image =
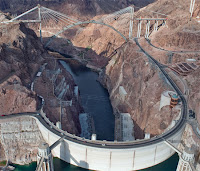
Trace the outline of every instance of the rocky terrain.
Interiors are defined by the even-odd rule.
[[[165,107],[159,112],[160,99],[161,93],[166,90],[171,90],[157,70],[148,60],[146,56],[142,54],[133,42],[129,42],[120,48],[119,48],[116,53],[109,62],[107,66],[103,77],[103,81],[105,85],[110,93],[111,102],[115,110],[115,115],[118,115],[120,113],[130,113],[134,122],[135,135],[136,139],[144,137],[144,133],[149,133],[153,136],[161,133],[170,125],[171,121],[177,117],[178,113],[176,109],[170,110],[169,106]],[[127,95],[124,101],[119,93],[119,86],[123,86],[127,94]]]
[[[109,57],[110,61],[106,68],[104,77],[104,82],[110,93],[112,104],[116,112],[130,112],[136,124],[136,138],[141,138],[146,131],[154,135],[160,133],[168,126],[172,119],[169,109],[163,108],[163,111],[159,112],[158,109],[161,91],[168,89],[170,88],[164,85],[155,69],[152,69],[151,65],[146,61],[146,57],[141,58],[141,54],[133,43],[123,46],[124,41],[120,36],[110,29],[100,25],[90,24],[86,27],[81,29],[71,36],[71,34],[69,37],[73,45],[80,48],[85,48],[90,47],[96,54],[102,56],[98,58]],[[143,17],[150,17],[167,18],[167,25],[161,27],[162,22],[159,22],[160,26],[158,31],[153,31],[153,22],[151,22],[151,31],[150,39],[152,44],[160,48],[166,49],[166,51],[160,50],[151,46],[142,38],[140,42],[144,49],[150,53],[155,58],[159,61],[164,64],[170,65],[177,62],[185,62],[189,57],[197,60],[196,64],[199,65],[199,52],[195,52],[199,50],[200,36],[200,25],[198,22],[198,17],[200,14],[200,8],[199,3],[196,3],[193,16],[190,18],[189,8],[190,2],[181,0],[175,1],[159,0],[139,10],[135,14],[135,18]],[[199,69],[196,71],[191,73],[187,76],[179,76],[187,83],[187,87],[190,89],[189,102],[189,108],[193,109],[199,122],[200,122],[199,107]],[[120,31],[125,35],[128,36],[129,18],[129,14],[124,14],[111,24]],[[124,102],[120,101],[119,97],[118,86],[124,86],[128,94],[128,99]],[[187,131],[191,133],[191,142],[186,144],[191,147],[198,138],[197,138],[191,127],[187,127]],[[136,36],[137,28],[137,22],[134,20],[134,37]],[[195,51],[190,53],[177,53],[171,51]],[[67,47],[64,45],[58,49],[68,52]],[[143,21],[142,30],[142,36],[144,36],[145,30],[145,25]],[[152,13],[152,11],[164,14],[164,15]],[[94,19],[102,17],[102,14],[94,18]],[[96,60],[92,63],[96,66]],[[125,47],[132,50],[125,50]],[[184,135],[183,140],[187,139]],[[199,143],[197,143],[197,147],[199,147]],[[92,59],[92,56],[87,55]],[[64,35],[68,38],[67,34]],[[166,118],[163,117],[164,114]]]
[[[15,113],[32,112],[40,112],[42,106],[43,110],[49,118],[55,125],[57,121],[60,121],[60,112],[62,109],[62,129],[74,134],[79,135],[80,133],[80,126],[78,118],[79,113],[82,111],[79,101],[75,96],[73,91],[75,85],[71,75],[61,66],[54,56],[49,54],[47,50],[45,50],[33,30],[26,28],[24,24],[20,23],[10,24],[5,27],[0,27],[0,66],[1,70],[0,75],[0,105],[1,117]],[[12,122],[1,124],[1,149],[2,159],[6,159],[8,157],[13,162],[21,164],[29,163],[35,159],[37,151],[35,151],[37,147],[42,140],[41,136],[38,136],[35,141],[32,141],[36,135],[40,135],[39,131],[32,119],[28,119],[21,120],[19,119]],[[66,86],[68,91],[60,96],[63,87],[59,87],[61,80],[64,80],[63,84]],[[60,107],[60,101],[69,101],[71,105],[63,105]],[[21,129],[27,126],[31,121],[30,127],[24,128],[25,130]],[[35,75],[39,72],[41,72],[41,77]],[[15,125],[19,125],[19,129],[16,129]],[[14,132],[12,134],[4,131]],[[57,77],[52,81],[52,77]],[[59,73],[55,74],[58,69]],[[17,141],[16,145],[12,144]],[[42,99],[45,101],[43,105]],[[8,126],[10,129],[6,130]]]
[[[90,64],[103,68],[104,66],[104,71],[101,75],[101,83],[108,89],[114,112],[116,116],[120,113],[130,113],[134,122],[135,134],[136,139],[144,138],[144,133],[149,133],[153,136],[160,134],[166,130],[171,123],[178,115],[178,111],[167,106],[159,112],[160,97],[162,92],[166,90],[171,90],[155,67],[139,49],[132,40],[125,44],[123,39],[111,29],[100,25],[89,24],[83,27],[71,30],[63,34],[63,39],[57,38],[49,47],[53,49],[80,59],[87,59]],[[16,72],[16,77],[26,89],[21,88],[16,91],[23,89],[23,95],[25,96],[29,93],[30,85],[35,75],[39,68],[39,64],[45,64],[47,58],[50,59],[41,77],[36,79],[34,88],[36,93],[42,96],[48,103],[44,105],[44,110],[48,116],[54,123],[59,120],[59,115],[52,115],[59,111],[59,103],[54,101],[55,97],[54,86],[59,85],[64,76],[70,86],[70,90],[62,100],[72,100],[72,103],[79,104],[70,92],[73,91],[74,84],[71,77],[63,71],[62,67],[49,56],[40,43],[29,42],[19,36],[36,39],[36,35],[31,31],[27,34],[27,30],[22,25],[18,26],[10,25],[8,30],[2,30],[1,35],[0,67],[5,69],[1,73],[1,79],[6,78],[9,73]],[[192,18],[190,18],[189,7],[190,1],[186,2],[182,0],[158,0],[153,3],[135,12],[134,18],[145,17],[150,17],[167,18],[167,25],[163,27],[161,22],[158,32],[153,31],[153,22],[151,22],[150,33],[151,44],[167,50],[163,50],[150,46],[146,40],[142,37],[139,41],[146,51],[163,64],[167,66],[177,62],[185,62],[187,58],[192,58],[197,60],[196,64],[199,65],[199,57],[200,33],[200,25],[197,18],[200,14],[200,6],[196,5]],[[126,1],[120,0],[116,2],[114,8],[111,2],[103,1],[86,1],[60,1],[52,8],[64,13],[72,15],[78,19],[98,19],[110,13],[131,4],[135,4],[139,1]],[[190,92],[188,99],[189,108],[195,111],[197,120],[200,124],[200,101],[199,86],[200,78],[199,69],[185,76],[180,76],[181,79],[185,81]],[[65,107],[64,111],[71,113],[62,117],[66,123],[64,129],[74,133],[79,133],[80,127],[77,123],[77,115],[73,116],[72,112],[78,112],[83,109],[78,105],[78,111],[76,106],[70,107]],[[126,36],[128,36],[128,31],[130,18],[130,14],[124,14],[110,24]],[[183,145],[191,146],[195,144],[195,148],[199,151],[199,139],[188,124],[183,135]],[[33,94],[29,99],[29,108],[20,107],[24,110],[36,109],[38,101]],[[58,70],[58,67],[62,69],[57,78],[54,85],[48,76],[48,72]],[[119,94],[119,86],[123,86],[127,93],[126,99],[122,100]],[[5,95],[4,85],[15,86],[14,83],[6,82],[2,83],[2,97]],[[137,23],[134,19],[134,29],[133,37],[136,37],[137,27]],[[4,11],[13,12],[13,7],[4,7]],[[145,30],[145,25],[143,22],[142,29],[142,36],[144,36]],[[173,52],[176,51],[194,51],[196,52],[185,53]],[[19,27],[21,31],[16,34],[15,27]],[[66,39],[70,39],[72,43],[65,43]],[[20,11],[21,7],[19,5],[15,12]],[[48,7],[51,7],[54,2],[48,3]],[[18,94],[9,91],[9,89],[6,91],[11,94]],[[27,62],[27,58],[33,62]],[[69,124],[72,118],[74,122]],[[11,33],[8,38],[7,32]],[[22,46],[25,41],[26,47]],[[22,73],[20,67],[24,69]],[[48,84],[49,89],[45,88]],[[30,4],[25,7],[29,8]],[[19,107],[14,110],[18,111]],[[10,58],[6,58],[9,54]],[[36,5],[33,2],[32,6]],[[140,6],[145,6],[145,3]],[[151,13],[153,11],[158,13]]]
[[[110,13],[133,4],[140,7],[146,6],[147,4],[151,3],[156,0],[75,0],[77,1],[71,0],[22,0],[24,1],[18,0],[0,0],[0,10],[14,14],[24,12],[25,9],[29,9],[39,4],[55,9],[59,9],[59,11],[63,13],[68,14],[75,16],[77,15],[83,17],[83,18],[88,17],[94,16],[100,14]]]
[[[41,142],[45,142],[38,127],[35,120],[31,118],[27,117],[20,118],[12,119],[2,119],[0,122],[0,137],[1,137],[0,141],[1,145],[0,152],[1,150],[1,160],[8,160],[14,163],[23,164],[28,164],[32,162],[32,161],[36,161],[37,151],[38,147]]]
[[[151,22],[151,31],[150,39],[153,45],[169,50],[167,51],[162,51],[148,45],[145,40],[141,40],[142,45],[151,55],[162,63],[169,64],[179,62],[185,62],[187,58],[193,58],[197,60],[197,66],[199,62],[199,52],[194,52],[199,50],[200,36],[200,25],[197,18],[200,14],[200,8],[199,3],[196,3],[193,16],[192,16],[191,20],[189,11],[190,1],[186,2],[182,0],[175,1],[159,0],[139,10],[135,14],[135,18],[143,17],[154,17],[167,18],[167,25],[160,27],[158,31],[153,31],[153,22]],[[82,47],[89,47],[98,54],[110,57],[114,62],[106,67],[106,77],[110,78],[110,80],[106,81],[108,89],[112,96],[114,91],[118,92],[116,87],[114,84],[118,83],[116,79],[120,78],[120,75],[130,73],[134,67],[125,67],[121,74],[119,71],[122,64],[122,57],[124,54],[124,59],[133,60],[135,56],[141,56],[137,54],[132,55],[121,52],[121,57],[111,56],[112,52],[123,44],[124,40],[110,29],[99,25],[89,24],[88,26],[80,31],[72,38],[72,42],[75,46]],[[190,99],[189,103],[190,107],[196,111],[198,120],[199,120],[199,90],[197,85],[199,84],[199,68],[198,70],[190,74],[186,77],[182,77],[188,84],[190,91]],[[124,14],[111,24],[127,36],[126,28],[128,31],[129,23],[129,14]],[[129,95],[135,88],[135,84],[131,83],[126,89]],[[190,53],[174,53],[170,51],[195,51]],[[149,78],[154,77],[151,70],[148,72],[145,71]],[[157,103],[159,100],[159,95],[163,89],[157,89]],[[136,36],[137,24],[134,20],[134,36]],[[142,36],[145,32],[145,26],[143,22],[142,29]],[[136,68],[136,72],[143,73],[140,69],[144,66]],[[127,82],[121,80],[121,84],[127,86]],[[130,105],[135,106],[134,99]],[[164,14],[164,15],[153,13],[152,11]],[[172,61],[168,60],[172,55]],[[137,80],[137,86],[141,85]],[[147,109],[149,105],[148,105],[143,108]],[[138,124],[144,128],[143,124]],[[127,108],[126,104],[122,107]],[[114,83],[110,85],[109,81]],[[145,88],[142,93],[147,90]],[[117,76],[113,77],[114,73]],[[152,102],[156,104],[156,101]]]
[[[2,115],[5,115],[13,113],[33,112],[34,112],[38,109],[36,109],[37,105],[37,96],[35,92],[32,92],[22,85],[20,78],[15,75],[13,75],[1,84],[0,83],[1,88],[0,99],[0,111]]]
[[[41,103],[36,94],[43,96],[45,101],[48,99],[46,95],[53,95],[52,99],[58,107],[54,112],[48,115],[52,115],[56,118],[51,117],[53,122],[57,122],[59,119],[59,100],[73,100],[74,104],[71,106],[75,109],[67,109],[73,111],[65,112],[63,113],[73,113],[74,118],[71,120],[75,123],[74,131],[71,126],[72,133],[78,134],[80,130],[78,124],[78,114],[80,111],[80,106],[75,106],[78,104],[77,100],[72,99],[73,97],[73,89],[75,85],[70,74],[67,73],[54,58],[54,57],[44,50],[42,45],[36,35],[33,31],[27,28],[22,24],[10,24],[6,30],[1,30],[1,51],[0,55],[1,59],[0,64],[2,71],[0,75],[1,77],[1,99],[8,99],[1,103],[3,114],[6,110],[8,115],[10,113],[23,112],[34,111],[38,110]],[[52,94],[63,77],[67,80],[66,84],[69,84],[69,90],[67,94],[63,98],[59,99]],[[50,79],[51,75],[47,76],[46,72],[52,72],[60,68],[61,72],[57,74],[57,79],[55,79],[53,83]],[[44,107],[44,111],[50,111],[52,110],[45,106],[49,105],[50,108],[56,106],[52,106],[46,102]],[[12,96],[13,103],[9,103],[10,106],[6,106],[4,105]],[[37,72],[42,70],[41,78],[36,77]],[[33,83],[34,83],[33,91],[30,90]],[[52,86],[51,90],[49,87],[44,89],[42,88],[48,86]],[[20,101],[20,98],[25,98],[24,100]],[[46,63],[46,67],[42,67]],[[16,104],[16,106],[11,107],[14,104]],[[56,91],[59,93],[60,89]],[[13,75],[10,79],[8,78]],[[67,125],[68,120],[65,124]],[[22,94],[19,96],[17,95]]]
[[[84,28],[80,28],[74,35],[69,37],[76,49],[77,48],[86,48],[90,47],[92,51],[97,54],[93,55],[85,53],[85,58],[88,58],[90,64],[97,65],[96,55],[99,55],[99,59],[107,59],[104,57],[109,57],[110,61],[106,68],[105,77],[106,86],[110,92],[113,106],[117,110],[125,112],[123,109],[127,109],[132,115],[134,120],[139,126],[141,132],[148,130],[152,135],[163,132],[158,127],[160,124],[162,128],[166,128],[171,121],[168,117],[169,123],[163,122],[161,118],[154,122],[157,127],[150,129],[146,120],[141,118],[141,122],[137,112],[128,108],[127,104],[122,104],[119,106],[117,98],[118,94],[118,87],[123,84],[129,95],[137,97],[138,102],[137,103],[131,98],[129,106],[134,106],[138,109],[136,104],[140,103],[143,104],[142,108],[151,112],[154,108],[156,114],[157,107],[153,106],[153,104],[158,106],[161,92],[165,89],[163,85],[161,86],[159,76],[155,76],[157,72],[149,68],[149,71],[144,69],[144,64],[137,67],[134,66],[142,61],[132,61],[133,66],[128,66],[130,60],[134,60],[133,56],[138,57],[142,54],[127,54],[124,50],[123,41],[122,37],[109,28],[99,25],[89,24]],[[190,21],[190,14],[188,11],[190,2],[183,3],[183,0],[176,1],[170,0],[172,1],[157,1],[139,10],[135,14],[134,18],[145,17],[150,17],[167,18],[167,25],[161,27],[161,23],[158,31],[153,31],[153,22],[151,22],[151,33],[150,38],[152,43],[156,46],[167,49],[168,51],[161,51],[148,45],[145,40],[141,40],[142,46],[154,57],[162,63],[167,64],[183,61],[183,62],[188,58],[194,58],[198,60],[198,53],[173,53],[169,51],[175,50],[183,51],[186,50],[198,50],[200,37],[199,30],[200,25],[198,23],[196,18],[199,14],[199,6],[195,5],[195,11],[193,16]],[[150,100],[152,104],[148,104],[148,102],[143,102],[138,97],[140,93],[142,98],[148,97],[146,88],[142,89],[138,92],[137,86],[141,87],[138,78],[134,80],[130,79],[130,83],[127,83],[123,76],[127,74],[127,78],[131,77],[132,70],[137,73],[146,73],[147,81],[146,81],[149,88],[149,92],[156,90],[154,100]],[[128,14],[124,14],[117,19],[117,21],[112,21],[112,25],[126,36],[128,36],[129,21],[130,15]],[[73,54],[73,56],[78,56],[71,52],[74,50],[67,50],[73,48],[69,45],[65,45],[62,41],[62,46],[56,45],[56,49],[69,54]],[[186,80],[190,79],[185,82],[192,82],[189,80],[194,80],[192,85],[197,85],[198,79],[199,78],[196,74],[195,78],[191,79],[195,74],[194,73],[182,79]],[[191,92],[191,96],[196,96],[195,101],[198,95],[194,92],[199,90],[193,87]],[[134,31],[133,36],[136,36],[137,28],[137,22],[134,20]],[[147,114],[143,117],[150,121],[148,111],[142,112]],[[151,78],[155,85],[155,83],[159,85],[156,89],[151,84]],[[145,32],[145,26],[143,21],[142,30],[142,37]],[[128,61],[125,67],[122,65],[124,58]],[[92,19],[95,19],[103,17],[101,14]],[[145,77],[142,77],[141,82],[145,81]],[[55,44],[53,42],[50,47],[53,48]],[[131,49],[135,48],[135,45],[132,45]],[[67,32],[64,36],[68,37]],[[173,56],[171,62],[169,59]],[[111,55],[116,53],[117,50],[117,55]],[[156,12],[158,13],[152,13],[152,11]],[[119,71],[121,67],[121,73]],[[194,104],[192,100],[191,104]],[[119,78],[122,80],[117,80]]]

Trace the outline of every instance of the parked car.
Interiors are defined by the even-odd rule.
[[[190,109],[189,112],[189,117],[190,119],[194,119],[195,117],[195,112],[194,111]]]

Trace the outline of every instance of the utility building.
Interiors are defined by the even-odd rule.
[[[123,101],[124,101],[127,95],[127,93],[123,86],[120,86],[119,89],[119,93],[120,97],[122,100]]]
[[[176,93],[172,91],[164,91],[161,95],[161,97],[159,111],[163,108],[162,107],[170,105],[168,106],[173,107],[177,105],[178,103],[178,97]]]
[[[176,94],[172,94],[174,95],[171,95],[170,107],[172,108],[176,106],[178,103],[178,96]]]

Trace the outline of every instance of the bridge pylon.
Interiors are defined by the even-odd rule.
[[[41,14],[41,7],[39,3],[37,7],[38,7],[38,18],[40,22],[39,27],[40,37],[42,43],[42,23],[41,19],[42,21]]]
[[[191,14],[190,18],[192,18],[193,13],[195,4],[195,0],[191,0],[190,9],[190,14]]]
[[[146,27],[146,29],[145,38],[149,39],[147,38],[149,38],[150,30],[150,20],[147,20]]]
[[[37,161],[37,166],[36,171],[54,171],[53,163],[53,159],[49,145],[46,143],[44,142],[40,144],[38,148]]]
[[[134,7],[131,7],[130,17],[130,21],[129,32],[129,39],[132,39],[133,37],[133,26],[134,12]]]

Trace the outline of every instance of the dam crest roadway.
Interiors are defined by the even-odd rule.
[[[139,21],[137,38],[133,38],[134,7],[129,7],[109,15],[96,21],[93,20],[89,21],[78,21],[68,16],[44,7],[38,6],[22,14],[15,18],[5,22],[0,23],[6,25],[9,23],[14,22],[34,22],[39,24],[41,41],[42,39],[42,26],[47,20],[47,16],[51,15],[55,21],[59,18],[67,23],[61,31],[57,32],[47,41],[46,46],[56,37],[64,31],[74,26],[89,23],[102,24],[112,29],[122,36],[125,42],[131,41],[136,44],[138,47],[146,56],[151,62],[155,64],[160,73],[164,76],[168,83],[174,90],[182,101],[181,112],[181,117],[171,129],[160,135],[147,139],[123,142],[111,141],[90,140],[73,135],[56,127],[46,116],[46,115],[42,110],[38,113],[22,113],[14,114],[1,118],[0,122],[7,118],[30,117],[36,120],[38,126],[44,139],[50,146],[62,138],[62,140],[57,146],[52,149],[53,156],[57,157],[71,164],[84,168],[93,170],[116,171],[138,170],[152,166],[162,162],[172,156],[176,152],[165,142],[173,142],[173,146],[177,147],[180,142],[182,134],[184,130],[187,118],[187,102],[184,95],[167,73],[161,64],[145,51],[141,46],[138,39],[140,37],[141,27],[140,23],[144,20],[146,21],[146,30],[145,37],[148,38],[150,33],[150,21],[154,19],[156,32],[158,29],[158,21],[162,21],[164,27],[166,23],[167,18],[153,19],[135,19]],[[128,38],[119,31],[109,24],[118,17],[125,13],[130,13],[129,33]],[[38,13],[38,20],[23,20],[22,17],[36,10]]]

